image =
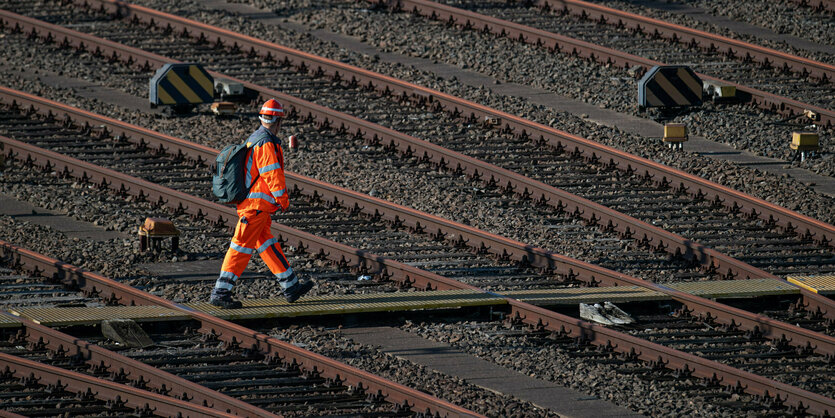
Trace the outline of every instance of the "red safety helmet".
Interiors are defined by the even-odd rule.
[[[274,123],[278,117],[285,117],[285,112],[283,106],[281,103],[274,99],[270,99],[264,103],[259,112],[259,118],[266,123]]]

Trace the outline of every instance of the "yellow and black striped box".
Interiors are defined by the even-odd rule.
[[[702,81],[693,70],[686,66],[656,66],[649,70],[639,82],[638,95],[639,106],[643,108],[658,107],[681,107],[700,106],[703,102],[703,86]]]
[[[156,72],[150,81],[150,89],[149,100],[152,105],[190,105],[213,102],[214,98],[214,82],[212,76],[207,73],[201,65],[192,63],[186,64],[166,64]]]

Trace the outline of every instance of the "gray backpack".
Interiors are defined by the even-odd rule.
[[[245,175],[246,157],[248,148],[245,142],[241,144],[235,144],[226,146],[216,157],[216,166],[212,181],[212,190],[218,201],[222,203],[231,203],[236,204],[242,202],[247,196],[249,189],[245,184]],[[257,176],[253,179],[252,184],[257,180]]]

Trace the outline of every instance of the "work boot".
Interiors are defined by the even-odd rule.
[[[308,280],[303,283],[299,281],[292,286],[288,288],[284,291],[284,295],[288,303],[292,303],[305,294],[311,290],[314,285],[312,281]]]
[[[224,289],[214,289],[212,292],[209,303],[215,306],[221,307],[227,309],[238,309],[242,308],[242,302],[233,299],[231,291]]]

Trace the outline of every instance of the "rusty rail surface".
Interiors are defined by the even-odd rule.
[[[788,0],[800,5],[805,6],[811,7],[817,11],[827,11],[831,13],[835,13],[835,0]]]
[[[344,129],[349,129],[374,140],[391,140],[403,149],[430,155],[429,159],[444,166],[444,162],[457,163],[462,170],[473,175],[479,175],[479,169],[501,183],[506,179],[509,187],[526,190],[521,195],[542,193],[542,200],[560,207],[564,201],[572,206],[568,211],[583,212],[584,217],[595,224],[607,219],[611,228],[626,235],[633,233],[630,226],[645,234],[645,239],[657,242],[656,246],[686,256],[693,256],[704,265],[720,268],[727,266],[728,276],[757,277],[776,277],[765,272],[658,228],[525,177],[450,151],[443,148],[305,101],[244,81],[246,86],[259,92],[264,98],[277,97],[291,105],[292,112],[317,116],[325,125],[330,121],[339,121]],[[210,161],[218,151],[203,146],[114,120],[13,90],[0,88],[0,95],[30,106],[45,114],[64,114],[94,126],[104,126],[115,133],[197,160]],[[802,288],[805,302],[828,317],[835,317],[835,311],[830,300]],[[417,288],[431,285],[407,265],[390,271],[397,280],[415,281]],[[137,64],[143,62],[166,62],[164,57],[131,48],[121,58]],[[360,268],[379,271],[380,265],[373,257],[358,257],[350,251],[340,251],[347,264],[362,261]],[[593,284],[597,279],[611,284],[606,275],[587,272],[586,266],[567,265],[561,272],[571,274],[577,269],[583,279]],[[72,36],[74,31],[23,17],[27,25],[47,31],[53,30],[66,36]],[[120,53],[120,44],[87,36],[84,40],[89,47],[101,45],[116,55]],[[516,257],[536,258],[528,251],[515,251]],[[210,209],[219,220],[233,219],[227,215]],[[301,177],[288,172],[288,182],[300,181]],[[451,288],[449,283],[434,283],[437,289]],[[65,38],[67,42],[83,42],[76,38]],[[304,233],[293,231],[293,236]],[[321,246],[314,250],[325,251]],[[230,78],[217,73],[213,75]],[[0,19],[4,16],[0,10]]]
[[[808,408],[809,413],[826,414],[835,412],[835,400],[725,365],[653,343],[601,326],[559,314],[512,299],[508,299],[515,318],[537,327],[573,336],[600,346],[609,347],[618,352],[631,355],[660,367],[664,367],[733,387],[737,387],[757,396],[777,397],[799,409]],[[304,368],[310,368],[311,363],[316,364],[318,370],[330,378],[346,378],[344,369],[321,363],[321,357],[270,337],[220,319],[184,308],[180,305],[48,257],[21,248],[0,240],[0,255],[12,258],[18,263],[69,284],[83,284],[81,288],[91,291],[112,292],[112,297],[131,304],[155,304],[188,313],[193,319],[202,322],[201,331],[216,334],[221,340],[254,348],[268,355],[277,355],[288,361],[295,360]],[[375,387],[365,387],[374,390],[386,390]],[[424,271],[429,276],[434,275]]]
[[[506,184],[506,188],[524,197],[537,198],[539,202],[576,214],[590,223],[604,226],[625,236],[632,236],[636,233],[643,234],[642,240],[658,249],[693,260],[706,268],[721,271],[729,278],[774,277],[768,273],[728,256],[667,231],[587,200],[512,172],[375,124],[260,86],[210,71],[215,76],[227,78],[243,83],[247,88],[258,92],[263,100],[274,97],[287,104],[292,114],[303,115],[317,121],[322,128],[339,126],[338,131],[350,132],[369,141],[390,143],[406,154],[423,154],[421,158],[443,167],[455,165],[457,170],[488,183]],[[820,237],[830,243],[828,234],[834,227],[702,179],[602,145],[441,93],[431,91],[440,95],[434,99],[439,103],[442,99],[451,106],[460,103],[471,105],[483,115],[498,115],[509,121],[507,127],[528,136],[527,130],[539,129],[540,138],[562,148],[562,140],[569,140],[568,145],[592,158],[608,157],[613,164],[617,161],[624,162],[628,169],[644,169],[648,176],[661,177],[661,182],[669,182],[663,174],[669,172],[687,180],[681,182],[680,188],[699,187],[696,193],[719,201],[738,198],[731,207],[739,209],[738,201],[753,201],[755,208],[772,208],[774,212],[791,216],[788,223],[785,217],[779,217],[775,223],[786,223],[791,227],[791,221],[808,226],[807,233]],[[11,25],[52,40],[62,39],[62,43],[91,50],[145,68],[171,61],[161,56],[132,48],[120,49],[120,44],[87,35],[78,37],[76,31],[0,10],[0,19]],[[430,91],[407,83],[370,73],[392,83]],[[172,151],[186,153],[194,144],[183,147],[176,145]],[[23,97],[21,101],[37,108],[43,106]],[[816,226],[828,231],[819,234],[808,232]],[[299,66],[308,66],[316,63],[299,62]],[[561,136],[549,135],[549,131],[558,132]],[[213,157],[207,155],[200,157],[204,161]],[[267,56],[272,56],[269,51],[260,51]],[[480,118],[473,112],[471,118]],[[705,194],[700,186],[705,184]]]
[[[178,399],[187,400],[192,403],[234,415],[252,417],[278,417],[275,414],[159,369],[59,331],[1,311],[0,315],[5,315],[20,322],[25,330],[25,339],[31,343],[42,345],[54,352],[59,352],[67,356],[78,356],[92,366],[104,366],[107,370],[123,372],[132,382],[141,382],[146,386],[159,390],[165,389]]]
[[[287,171],[287,184],[303,194],[337,202],[343,207],[360,211],[444,239],[467,245],[477,251],[483,250],[499,256],[582,280],[590,284],[635,285],[667,294],[699,314],[710,313],[724,323],[740,325],[748,329],[759,328],[767,336],[775,338],[789,337],[797,344],[810,344],[824,354],[835,354],[835,339],[759,315],[733,308],[565,256],[415,210]],[[193,214],[211,214],[219,219],[233,219],[234,209],[169,189],[120,173],[0,136],[0,143],[5,144],[10,155],[17,153],[17,158],[24,158],[60,170],[64,167],[73,170],[73,174],[95,182],[110,183],[109,187],[161,200],[174,209]],[[410,282],[414,287],[443,289],[464,288],[459,282],[447,278],[423,277],[418,269],[407,270],[408,265],[390,264],[390,260],[330,241],[317,239],[309,234],[276,223],[274,230],[282,237],[297,239],[299,248],[327,249],[333,261],[369,272],[378,273],[390,266],[394,280]],[[65,111],[84,114],[93,119],[98,127],[118,131],[128,140],[166,149],[176,148],[182,157],[197,159],[216,154],[217,150],[63,105]],[[805,303],[828,318],[835,319],[835,302],[800,287]],[[59,110],[53,102],[51,107],[39,108],[40,113]],[[130,130],[143,132],[140,139],[124,133]],[[50,105],[45,99],[32,96],[30,100],[39,99],[42,105]],[[9,89],[0,88],[0,98]],[[348,262],[346,256],[350,259],[360,255],[359,259]]]
[[[181,400],[98,378],[21,358],[0,352],[0,368],[6,368],[19,378],[27,378],[34,375],[39,385],[51,385],[64,388],[65,390],[84,393],[90,389],[93,395],[98,399],[108,401],[116,401],[140,410],[147,410],[158,416],[207,417],[233,417],[237,415],[222,412]]]
[[[580,279],[593,285],[604,283],[610,285],[635,285],[666,294],[686,306],[688,310],[701,315],[709,314],[723,324],[741,326],[748,330],[758,329],[766,336],[772,338],[788,338],[794,345],[807,346],[824,355],[835,355],[835,338],[672,289],[489,233],[399,205],[295,174],[287,173],[288,186],[299,188],[301,193],[319,196],[325,200],[338,202],[343,207],[354,208],[368,214],[399,223],[415,230],[429,231],[439,238],[456,241],[477,250],[484,250],[496,255]],[[10,157],[48,167],[52,170],[70,172],[73,176],[100,183],[125,193],[155,198],[172,209],[192,214],[227,213],[232,219],[233,208],[217,204],[114,171],[1,136],[0,143],[4,145]],[[346,268],[361,269],[365,272],[386,275],[390,270],[392,279],[424,289],[478,289],[451,279],[427,273],[421,270],[296,230],[277,223],[272,227],[281,239],[295,239],[299,248],[316,248],[327,249],[327,258]],[[828,318],[835,319],[835,302],[801,288],[805,303]]]
[[[668,184],[693,195],[715,200],[732,209],[746,212],[824,243],[835,244],[835,227],[825,223],[673,168],[534,122],[453,96],[377,73],[188,19],[116,0],[74,0],[79,4],[87,4],[147,23],[170,28],[213,43],[226,44],[258,56],[307,69],[311,74],[330,77],[336,80],[347,80],[372,87],[384,93],[400,95],[475,121],[493,119],[501,121],[505,128],[521,136],[539,138],[558,148],[566,147],[575,150],[589,158],[610,162],[623,170],[632,170],[645,173],[659,183]],[[270,97],[279,95],[302,113],[308,114],[323,127],[339,127],[372,140],[391,140],[402,150],[419,155],[423,151],[427,160],[442,164],[450,162],[448,156],[424,141],[409,142],[410,137],[320,106],[249,83],[243,84]],[[81,40],[72,39],[74,31],[31,19],[18,19],[16,14],[12,24],[20,24],[27,30],[35,29],[55,33],[51,39],[63,39],[73,46],[81,46]],[[647,229],[647,235],[659,245],[673,245],[668,251],[694,255],[691,241],[655,239],[656,232]],[[121,59],[133,63],[155,59],[171,60],[145,52],[135,57],[136,49],[122,53]],[[615,229],[624,233],[627,227],[617,222],[617,218],[607,214],[602,221],[615,221]],[[469,174],[476,174],[479,168],[471,167],[462,160],[462,169]],[[99,39],[102,48],[117,48],[119,44]],[[511,183],[518,194],[525,194],[525,185]],[[721,260],[730,267],[735,263],[728,257]],[[598,214],[593,210],[585,214],[587,220]],[[710,261],[706,255],[699,261],[703,263]]]
[[[452,22],[461,26],[479,28],[494,34],[522,41],[530,44],[570,53],[605,64],[612,64],[627,68],[638,64],[645,71],[655,65],[663,63],[620,51],[546,31],[426,0],[368,0],[376,3],[385,4],[435,19]],[[698,73],[702,79],[715,81],[736,87],[740,97],[746,98],[759,107],[766,110],[789,116],[802,115],[807,109],[820,115],[820,123],[830,128],[835,123],[835,110],[823,108],[704,74]],[[747,55],[765,56],[772,62],[785,62],[787,66],[791,55],[729,39],[725,42],[732,52],[747,45],[751,48]],[[830,65],[794,56],[797,62],[791,68],[800,68],[832,82],[835,76],[835,66]],[[546,1],[559,4],[559,8],[567,7],[571,10],[581,10],[577,4],[583,2],[572,0]],[[673,32],[680,38],[694,39],[697,33],[706,36],[711,34],[690,29],[693,33],[689,35],[665,30],[672,37]],[[595,5],[590,5],[590,11],[597,13],[598,19],[605,9],[621,13],[627,13]],[[604,20],[627,19],[618,15],[605,15]],[[639,25],[644,28],[644,23],[639,24],[633,23],[632,26]],[[696,40],[695,42],[718,42]],[[649,19],[634,15],[643,19]]]
[[[570,13],[608,24],[616,25],[653,34],[682,43],[697,46],[702,49],[723,51],[730,56],[744,57],[763,64],[777,67],[825,81],[835,81],[835,66],[742,41],[641,15],[579,0],[536,0],[535,4],[541,7],[566,11]]]
[[[105,277],[0,240],[0,255],[44,276],[53,278],[69,286],[76,287],[88,292],[99,293],[103,298],[113,300],[125,305],[153,305],[166,307],[189,315],[191,319],[201,323],[201,332],[215,334],[223,341],[254,349],[268,356],[278,356],[282,361],[298,363],[302,370],[317,372],[324,377],[347,383],[372,393],[379,394],[389,402],[409,406],[414,412],[425,412],[451,417],[470,417],[479,415],[460,407],[426,394],[296,346],[244,327],[189,308]]]
[[[529,323],[535,323],[539,322],[544,323],[552,323],[548,321],[548,316],[538,316],[541,310],[526,304],[523,304],[517,301],[511,301],[511,305],[513,305],[516,312],[520,312],[526,315],[527,321],[532,321]],[[420,275],[418,271],[417,274],[412,274],[412,280]],[[549,325],[550,329],[556,330],[553,325]],[[761,386],[755,385],[751,387],[759,387]],[[407,281],[411,279],[407,277]],[[800,399],[798,398],[791,398],[794,399]],[[773,391],[769,393],[774,393]]]
[[[535,195],[542,192],[540,201],[563,207],[563,200],[570,205],[569,210],[580,214],[592,223],[608,222],[608,227],[625,235],[630,235],[635,232],[644,232],[644,240],[655,241],[656,247],[694,259],[703,265],[728,270],[727,277],[775,277],[768,273],[656,227],[520,175],[450,151],[443,148],[314,104],[251,83],[243,82],[248,88],[258,91],[264,98],[277,97],[289,104],[293,112],[310,115],[319,119],[324,126],[335,121],[342,123],[341,129],[353,130],[371,140],[390,141],[409,152],[423,152],[428,159],[442,166],[446,163],[456,163],[461,170],[474,176],[480,175],[478,170],[491,175],[491,181],[502,183],[506,180],[509,188],[524,189],[521,195]],[[105,118],[25,94],[19,94],[7,89],[0,89],[10,94],[22,103],[32,106],[44,113],[68,113],[92,125],[104,125],[121,134],[142,141],[148,141],[152,144],[198,160],[209,161],[214,157],[216,150],[170,137],[158,138],[159,134],[148,130]],[[166,58],[133,48],[122,50],[120,44],[93,37],[73,38],[74,31],[14,14],[21,18],[31,30],[40,29],[51,35],[63,35],[66,42],[87,43],[88,47],[105,48],[115,56],[134,63],[164,62]],[[832,301],[804,289],[804,298],[807,304],[828,316],[835,315],[835,309],[831,309]],[[399,269],[391,273],[400,278],[405,276],[420,277],[406,270]],[[426,286],[427,282],[420,282],[416,286]],[[4,12],[0,11],[0,18],[5,18]],[[449,288],[445,283],[439,289]],[[594,283],[594,275],[589,280]]]

